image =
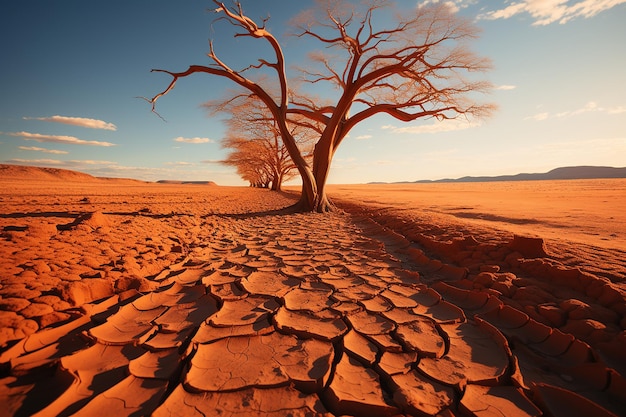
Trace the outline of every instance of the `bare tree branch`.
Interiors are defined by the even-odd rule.
[[[432,118],[440,120],[487,117],[494,109],[493,104],[476,102],[476,93],[489,92],[490,83],[477,79],[474,74],[489,70],[490,63],[469,50],[467,43],[477,37],[477,29],[472,23],[452,13],[444,2],[432,3],[391,15],[393,11],[389,0],[371,0],[361,13],[356,5],[339,0],[318,0],[319,8],[301,13],[293,22],[296,39],[308,38],[319,43],[324,51],[309,54],[309,63],[298,68],[302,82],[315,86],[315,91],[324,91],[323,85],[331,86],[336,95],[323,100],[290,87],[283,51],[277,38],[266,29],[267,18],[258,24],[246,15],[238,1],[229,8],[220,0],[213,0],[219,19],[234,27],[234,37],[250,37],[267,43],[272,51],[271,58],[258,58],[242,70],[235,70],[218,57],[211,41],[208,56],[211,62],[208,66],[193,65],[183,72],[152,70],[170,75],[172,79],[167,88],[150,99],[142,98],[151,103],[153,113],[157,101],[172,90],[179,79],[199,72],[231,80],[246,91],[210,104],[216,112],[234,108],[243,100],[264,103],[260,108],[239,108],[237,115],[247,123],[230,122],[232,128],[225,142],[234,151],[228,161],[245,175],[261,183],[279,171],[278,167],[296,167],[303,180],[301,207],[308,210],[325,211],[331,207],[324,190],[334,153],[347,135],[356,125],[377,114],[384,114],[403,122]],[[270,69],[277,87],[271,90],[246,75]],[[311,137],[316,134],[315,148],[301,149],[296,139],[304,132]],[[259,162],[265,155],[273,162],[269,165]],[[250,149],[258,156],[250,158]],[[284,160],[287,153],[292,161]],[[381,21],[393,23],[382,26]]]

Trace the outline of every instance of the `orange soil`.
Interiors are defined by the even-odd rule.
[[[330,185],[328,194],[342,200],[357,201],[375,209],[382,214],[402,217],[423,225],[427,232],[444,240],[468,234],[484,240],[507,240],[514,234],[543,238],[551,255],[567,265],[585,268],[616,281],[626,280],[626,187],[626,179],[603,179],[595,180],[531,181],[480,183]]]
[[[598,180],[525,181],[515,182],[412,184],[329,186],[329,192],[342,198],[359,199],[368,204],[386,207],[415,210],[427,214],[434,213],[448,216],[450,220],[464,220],[471,224],[505,230],[512,233],[534,235],[546,238],[564,239],[605,248],[626,249],[626,190],[626,179]]]
[[[197,415],[457,415],[480,415],[487,408],[504,415],[570,415],[573,409],[584,415],[624,415],[626,364],[622,355],[626,346],[625,259],[626,219],[618,208],[624,206],[626,180],[466,184],[330,186],[329,193],[345,212],[321,215],[291,213],[282,209],[294,202],[295,194],[237,187],[142,183],[130,180],[102,180],[52,172],[57,178],[21,174],[0,177],[0,402],[6,415]]]

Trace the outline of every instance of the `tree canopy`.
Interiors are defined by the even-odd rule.
[[[211,101],[205,104],[213,113],[217,112],[231,115],[226,122],[228,127],[226,136],[222,141],[222,147],[231,151],[223,163],[237,168],[238,174],[252,186],[270,188],[276,191],[281,191],[283,183],[297,176],[297,168],[291,159],[287,150],[281,138],[277,123],[261,101],[244,93],[235,95],[227,100],[218,102]],[[304,128],[297,124],[291,123],[289,127],[300,151],[308,162],[311,162],[315,137],[315,130]]]
[[[299,76],[290,78],[286,66],[286,57],[278,39],[266,29],[266,20],[256,22],[245,14],[240,2],[228,6],[219,0],[213,0],[217,7],[215,13],[234,28],[233,36],[251,38],[267,44],[272,52],[272,59],[259,58],[244,69],[234,69],[218,57],[212,40],[209,46],[209,65],[191,65],[186,71],[176,72],[160,69],[152,70],[169,74],[173,78],[167,88],[150,99],[154,111],[157,100],[171,91],[179,79],[198,73],[206,73],[232,81],[264,105],[274,122],[283,144],[302,178],[302,192],[298,207],[303,210],[324,212],[333,208],[326,195],[325,187],[333,157],[338,147],[356,125],[372,116],[384,114],[404,122],[432,118],[439,120],[486,117],[493,109],[493,104],[479,102],[478,93],[486,93],[491,84],[474,76],[489,69],[489,60],[476,55],[470,50],[468,42],[476,38],[478,29],[468,20],[457,15],[443,2],[417,6],[411,12],[393,13],[392,1],[373,0],[361,7],[348,2],[326,0],[318,1],[315,8],[303,12],[292,20],[295,37],[316,41],[321,46],[310,53],[308,65],[299,67]],[[294,124],[317,134],[311,163],[299,148],[291,128]],[[299,86],[328,84],[335,88],[337,95],[320,99]],[[250,74],[255,71],[267,75],[272,74],[277,91],[266,86]]]

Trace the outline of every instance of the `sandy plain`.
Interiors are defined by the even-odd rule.
[[[283,209],[294,202],[296,193],[206,185],[148,184],[130,180],[97,180],[78,174],[4,171],[0,179],[0,397],[2,412],[9,416],[104,415],[328,415],[535,416],[626,415],[626,250],[626,180],[545,181],[516,183],[418,184],[329,186],[329,194],[342,210],[331,214],[293,213]]]

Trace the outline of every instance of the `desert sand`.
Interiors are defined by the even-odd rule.
[[[331,214],[293,213],[285,209],[297,199],[297,193],[201,184],[159,184],[96,178],[68,172],[5,169],[0,177],[0,398],[3,415],[12,416],[143,416],[248,415],[279,416],[424,416],[601,416],[626,415],[626,251],[626,180],[549,181],[510,183],[330,186],[329,194],[341,210]]]

